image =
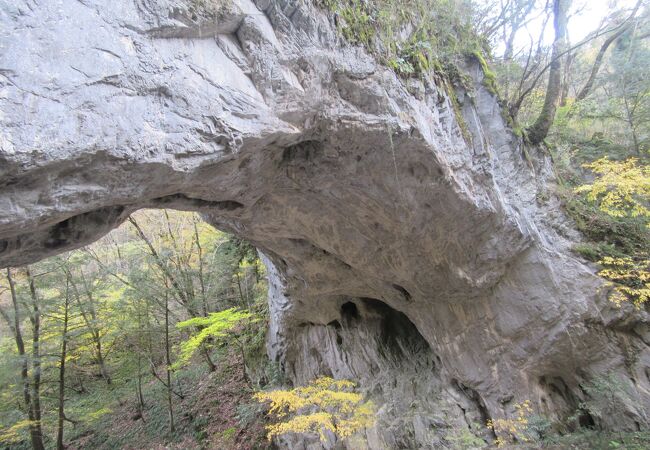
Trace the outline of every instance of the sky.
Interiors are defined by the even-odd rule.
[[[623,8],[632,8],[637,0],[574,0],[572,4],[568,26],[569,39],[572,44],[578,43],[586,37],[591,32],[597,29],[601,23],[602,19],[605,18],[612,9]],[[540,17],[528,24],[527,30],[520,30],[516,37],[515,46],[518,50],[529,47],[530,43],[530,34],[536,40],[540,33],[543,26],[543,18]],[[553,40],[553,27],[551,18],[545,30],[544,40],[545,44],[550,45]],[[537,3],[544,3],[543,1],[537,0]]]

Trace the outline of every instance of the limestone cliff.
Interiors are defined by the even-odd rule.
[[[295,0],[232,0],[219,7],[205,0],[88,0],[52,2],[2,1],[0,17],[0,266],[16,266],[87,244],[111,230],[138,208],[165,207],[200,211],[212,224],[249,240],[265,254],[271,280],[269,351],[295,383],[323,374],[358,379],[380,407],[378,423],[363,444],[371,448],[442,448],[449,428],[468,427],[487,438],[484,420],[512,414],[514,404],[529,398],[537,412],[556,419],[572,413],[587,394],[580,384],[610,371],[623,378],[638,402],[618,405],[617,414],[581,418],[608,429],[634,429],[649,425],[644,408],[650,407],[650,335],[646,313],[612,309],[593,270],[569,252],[571,241],[577,239],[553,195],[550,163],[540,150],[526,149],[505,124],[495,98],[483,85],[480,67],[467,63],[475,87],[450,93],[436,77],[406,84],[361,49],[343,44],[331,19],[311,2]],[[287,448],[320,448],[318,442],[286,441]]]

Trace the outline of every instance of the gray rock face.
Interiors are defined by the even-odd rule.
[[[570,239],[577,239],[553,195],[548,160],[533,148],[528,161],[519,141],[504,125],[496,99],[482,86],[480,69],[467,65],[476,87],[470,92],[457,89],[460,111],[456,112],[444,87],[433,78],[408,86],[362,51],[342,44],[328,18],[310,3],[293,0],[232,0],[221,5],[203,0],[89,0],[50,2],[1,0],[0,13],[0,266],[17,266],[91,242],[111,230],[138,208],[165,207],[201,211],[214,225],[252,241],[266,255],[270,276],[271,325],[268,350],[296,383],[324,374],[357,379],[380,407],[378,424],[349,448],[441,448],[449,445],[450,432],[465,427],[489,440],[484,420],[512,416],[515,404],[529,398],[537,412],[554,420],[573,413],[580,402],[590,399],[583,383],[612,372],[635,401],[610,403],[612,412],[581,419],[612,430],[647,427],[650,402],[650,364],[648,318],[644,312],[612,309],[593,270],[570,253]],[[321,448],[319,442],[292,438],[280,443],[290,448]]]

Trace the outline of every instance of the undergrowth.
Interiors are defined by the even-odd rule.
[[[594,175],[585,170],[593,165],[594,158],[599,158],[610,149],[608,141],[592,141],[579,146],[580,151],[569,151],[565,148],[555,148],[554,165],[561,186],[559,192],[565,210],[573,220],[577,229],[585,236],[585,241],[573,245],[574,252],[601,267],[599,274],[610,282],[612,289],[609,299],[619,306],[624,301],[629,301],[639,308],[646,302],[648,294],[648,275],[650,271],[648,255],[650,255],[650,229],[647,216],[621,213],[613,214],[600,202],[594,199],[587,188],[592,185],[585,185],[585,180],[595,176],[598,183],[598,174]],[[617,200],[616,204],[622,208],[628,206]],[[613,185],[606,189],[616,189]]]
[[[466,0],[407,0],[400,2],[388,0],[367,1],[361,0],[320,0],[320,5],[334,14],[339,31],[348,42],[364,46],[367,50],[402,77],[419,77],[432,71],[454,82],[467,82],[457,69],[458,63],[470,57],[477,57],[484,63],[483,54],[488,52],[487,45],[471,27],[472,9]],[[491,71],[485,70],[487,83],[494,87],[494,76],[490,77]]]

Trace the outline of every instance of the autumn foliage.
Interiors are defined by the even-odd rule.
[[[355,392],[356,384],[348,380],[337,380],[327,377],[320,377],[306,386],[287,390],[278,390],[257,393],[255,397],[258,401],[269,403],[268,415],[276,419],[276,423],[267,427],[268,439],[290,433],[308,433],[317,434],[323,442],[327,439],[327,432],[331,432],[341,439],[347,438],[367,427],[372,426],[374,422],[374,405],[369,401],[364,401],[362,394]]]

